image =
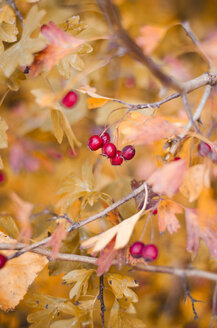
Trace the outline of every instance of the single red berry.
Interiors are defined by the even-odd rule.
[[[2,254],[0,254],[0,269],[4,267],[5,263],[7,262],[7,257]]]
[[[69,91],[64,97],[62,100],[62,104],[67,108],[71,108],[72,107],[76,104],[78,100],[78,96],[77,93],[76,93],[73,91]]]
[[[105,132],[101,137],[103,145],[105,145],[105,144],[110,142],[110,137],[109,133]]]
[[[5,174],[2,172],[0,172],[0,183],[4,182],[5,178]]]
[[[143,249],[145,247],[144,243],[143,243],[139,241],[138,241],[134,243],[130,246],[130,253],[134,258],[138,258],[142,257]]]
[[[156,259],[158,256],[158,248],[153,244],[148,244],[143,247],[142,256],[143,257],[145,261],[152,261],[156,260]]]
[[[119,149],[116,153],[115,157],[111,158],[110,161],[112,165],[121,165],[123,161],[123,157],[121,156],[121,152]]]
[[[121,152],[122,157],[126,160],[131,160],[135,155],[135,148],[133,146],[129,145],[125,147],[124,147]]]
[[[212,152],[212,150],[209,144],[208,144],[204,142],[202,140],[198,146],[198,152],[200,156],[205,157],[211,152]]]
[[[88,145],[91,150],[94,151],[95,151],[102,147],[102,138],[101,140],[100,136],[96,135],[94,135],[90,137],[88,141]]]
[[[153,215],[157,215],[158,211],[159,210],[155,209],[152,211]]]
[[[176,157],[172,160],[175,161],[177,161],[181,159],[180,157]]]
[[[107,143],[103,145],[102,149],[102,153],[103,155],[108,157],[111,158],[115,157],[116,153],[116,146],[112,143]]]

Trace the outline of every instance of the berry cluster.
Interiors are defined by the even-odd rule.
[[[106,131],[104,134],[100,136],[98,135],[94,135],[89,138],[88,145],[90,149],[90,150],[95,151],[99,149],[100,148],[102,148],[102,155],[108,157],[106,158],[110,158],[110,161],[112,165],[121,165],[124,159],[125,160],[130,160],[134,157],[135,153],[135,149],[132,145],[128,145],[124,147],[121,151],[117,149],[115,145],[111,142],[110,141],[110,136]]]
[[[153,244],[149,244],[145,245],[145,244],[139,241],[137,241],[130,246],[130,252],[131,256],[135,258],[139,258],[143,257],[145,261],[153,261],[157,259],[158,255],[158,248]]]

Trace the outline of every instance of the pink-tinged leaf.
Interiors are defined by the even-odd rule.
[[[96,262],[97,266],[98,264],[97,275],[99,276],[103,274],[108,271],[113,261],[116,256],[118,251],[114,249],[115,243],[115,238],[113,238],[109,243],[100,253],[100,255]]]
[[[160,168],[155,171],[149,178],[147,181],[148,184],[152,185],[152,187],[153,191],[159,194],[164,194],[170,197],[177,193],[182,182],[184,175],[185,172],[187,168],[187,164],[185,160],[181,159],[179,160],[168,163],[164,165]]]
[[[138,145],[152,144],[154,142],[160,140],[164,138],[169,138],[177,135],[182,131],[179,127],[167,120],[163,117],[152,117],[141,114],[141,113],[134,112],[128,115],[129,120],[124,121],[120,124],[119,129],[120,133],[124,134],[124,142],[133,142],[133,144]]]
[[[52,248],[52,254],[51,256],[53,260],[57,255],[59,252],[61,245],[62,242],[65,238],[67,234],[67,230],[66,230],[64,222],[60,222],[52,235],[50,241],[46,244],[46,248],[47,247],[51,246]]]
[[[148,25],[143,25],[140,30],[140,34],[136,39],[137,44],[141,47],[146,54],[151,54],[157,46],[161,39],[162,39],[166,32],[166,29],[163,27],[154,26]]]
[[[180,225],[175,214],[181,214],[183,210],[181,206],[175,202],[174,201],[166,200],[161,200],[158,206],[158,224],[160,233],[164,233],[167,229],[170,234],[177,232],[180,227]]]
[[[81,44],[85,43],[85,41],[72,36],[66,33],[60,28],[56,26],[52,21],[47,25],[42,25],[41,32],[49,42],[45,49],[36,54],[33,64],[31,65],[30,72],[33,77],[37,76],[43,67],[48,71],[63,58],[72,53],[76,51]]]
[[[198,250],[200,238],[203,239],[209,249],[209,250],[213,257],[217,259],[217,215],[215,212],[214,216],[210,216],[210,208],[212,205],[207,200],[207,206],[206,216],[201,210],[200,203],[199,205],[199,209],[191,209],[187,208],[185,209],[186,217],[187,239],[187,251],[193,252],[194,256],[196,256]]]
[[[198,226],[198,213],[197,209],[185,208],[186,229],[187,233],[187,246],[186,250],[189,252],[192,252],[195,257],[196,255],[199,247],[200,235],[200,230]]]
[[[16,193],[12,192],[10,196],[13,203],[13,208],[15,216],[17,219],[20,227],[20,231],[19,240],[22,239],[26,242],[29,242],[32,234],[32,230],[30,220],[29,221],[33,208],[33,204],[32,204],[21,199]]]

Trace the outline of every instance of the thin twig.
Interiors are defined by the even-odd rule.
[[[191,124],[194,128],[197,133],[199,134],[199,130],[193,118],[191,110],[189,104],[187,97],[187,94],[185,93],[182,94],[182,98],[184,105],[185,109],[190,120]]]
[[[193,115],[193,120],[196,121],[199,119],[200,119],[201,114],[206,103],[210,95],[212,87],[209,85],[208,84],[205,88],[203,95],[198,106],[195,111]],[[176,142],[174,142],[167,157],[165,158],[167,159],[169,158],[169,154],[170,154],[174,155],[178,147],[180,142],[185,136],[192,126],[191,121],[190,121],[185,125],[184,129],[184,132],[183,132],[177,136],[177,138]]]
[[[113,210],[131,199],[135,197],[140,193],[146,189],[146,184],[144,183],[138,188],[134,190],[126,196],[114,203],[102,211],[85,219],[79,223],[75,223],[71,226],[70,231],[77,229],[91,222],[103,217]]]
[[[15,12],[17,17],[20,19],[22,26],[24,26],[23,19],[22,15],[21,14],[14,1],[12,0],[6,0],[8,4],[12,6]]]
[[[201,53],[206,60],[207,60],[209,67],[210,69],[212,66],[212,62],[211,60],[202,47],[199,41],[195,35],[194,34],[192,30],[188,21],[185,21],[181,23],[182,27],[183,27],[187,34],[194,43],[198,48]]]
[[[104,328],[105,321],[104,317],[104,313],[106,310],[106,308],[104,302],[104,285],[103,276],[102,274],[99,278],[99,291],[98,300],[100,301],[101,309],[101,313],[102,327]]]
[[[186,280],[185,276],[182,277],[182,278],[185,294],[185,303],[187,300],[187,298],[189,298],[191,302],[192,308],[194,315],[194,319],[196,320],[198,319],[198,315],[195,307],[195,303],[202,302],[204,301],[197,300],[193,298],[191,294],[188,286]]]

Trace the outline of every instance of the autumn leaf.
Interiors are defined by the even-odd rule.
[[[180,187],[180,192],[191,202],[195,201],[198,198],[203,187],[209,187],[209,171],[205,164],[198,164],[188,168],[188,169],[185,173],[182,183]]]
[[[138,283],[131,277],[127,276],[123,276],[119,274],[111,273],[113,274],[107,274],[106,276],[108,283],[114,294],[117,299],[120,299],[124,297],[128,299],[129,302],[133,302],[134,303],[138,302],[138,298],[136,294],[131,288],[134,287],[138,287]]]
[[[0,53],[3,52],[4,48],[3,43],[2,41],[10,43],[13,42],[15,42],[17,39],[18,30],[16,26],[16,17],[13,10],[12,9],[9,5],[5,5],[1,7],[0,16]]]
[[[95,189],[95,184],[93,172],[93,168],[87,160],[82,167],[81,178],[79,178],[73,174],[67,177],[64,182],[62,187],[58,190],[58,194],[61,198],[57,205],[61,213],[67,212],[73,205],[77,200],[81,199],[80,207],[85,208],[88,203],[91,206],[102,197],[101,193]]]
[[[28,288],[36,278],[38,274],[44,267],[49,261],[43,256],[27,252],[19,257],[14,259],[6,264],[5,267],[0,270],[0,308],[5,311],[13,309],[17,306],[26,293]],[[15,244],[18,242],[16,240],[9,237],[0,232],[0,243],[8,243]],[[15,251],[0,251],[7,256],[13,253]],[[19,273],[19,278],[17,277]]]
[[[126,219],[119,224],[98,235],[86,240],[81,243],[81,247],[84,248],[91,248],[91,253],[96,253],[100,251],[106,247],[112,239],[116,237],[114,249],[118,250],[126,246],[129,241],[130,238],[134,228],[137,222],[140,218],[144,212],[146,207],[147,201],[147,196],[148,198],[147,191],[146,192],[146,199],[143,205],[143,208],[137,213],[130,217],[131,218]]]
[[[95,271],[94,269],[82,269],[78,270],[74,270],[70,272],[63,277],[63,280],[68,284],[74,284],[74,285],[70,291],[69,295],[71,300],[72,299],[78,300],[81,294],[84,295],[87,293],[88,287],[88,281],[91,276]]]
[[[29,219],[33,209],[33,204],[32,204],[21,199],[17,194],[13,192],[10,196],[11,196],[11,200],[13,201],[13,209],[20,226],[20,232],[19,239],[23,239],[25,242],[29,242],[32,234],[32,231],[31,224]]]
[[[183,210],[182,206],[175,202],[170,200],[161,200],[159,204],[157,209],[158,211],[157,215],[158,219],[159,233],[164,233],[167,229],[170,234],[177,232],[180,227],[179,221],[177,219],[175,214],[180,214],[184,211]]]
[[[145,25],[140,28],[140,34],[136,39],[137,44],[143,49],[144,53],[148,54],[148,55],[152,53],[158,44],[161,39],[162,39],[166,32],[166,29],[163,27],[154,26],[150,25]]]
[[[119,219],[119,214],[117,209],[116,209],[112,211],[107,214],[107,220],[113,225],[115,225],[119,223],[120,222]],[[109,206],[105,201],[101,200],[102,206],[103,204],[104,209],[108,207]]]
[[[46,247],[52,246],[52,252],[51,256],[53,260],[57,255],[59,252],[61,245],[62,242],[65,238],[67,234],[67,231],[65,227],[65,223],[64,222],[60,222],[57,227],[54,231],[52,235],[50,240],[49,241],[46,245]]]
[[[42,39],[36,38],[31,38],[32,33],[38,26],[40,21],[45,14],[45,10],[38,11],[37,6],[33,6],[28,13],[21,38],[18,42],[9,48],[4,52],[0,56],[0,67],[5,75],[6,77],[10,77],[15,70],[17,66],[27,66],[31,64],[33,60],[33,54],[39,51],[44,47],[45,43]]]
[[[187,241],[187,251],[192,252],[195,257],[198,251],[199,243],[200,239],[203,239],[209,249],[209,250],[213,257],[217,259],[217,206],[210,189],[204,188],[200,195],[198,202],[198,208],[196,209],[185,208],[186,219]]]
[[[113,98],[105,97],[100,95],[96,93],[96,89],[91,87],[87,85],[85,85],[76,90],[78,91],[85,94],[89,95],[92,98],[89,98],[87,102],[88,104],[88,109],[92,109],[100,107],[107,103],[109,101],[111,101],[115,99]]]
[[[180,128],[163,117],[157,116],[159,117],[154,117],[146,116],[142,114],[137,112],[133,112],[127,116],[127,120],[122,122],[119,127],[119,131],[124,135],[124,141],[128,142],[132,142],[137,145],[141,145],[150,144],[154,142],[163,138],[168,138],[173,137],[177,135],[181,132]]]
[[[112,263],[116,256],[118,251],[114,249],[115,242],[115,238],[109,242],[109,243],[100,253],[99,257],[96,262],[96,264],[98,265],[97,272],[98,277],[108,271]]]
[[[44,50],[40,51],[35,57],[33,64],[31,66],[31,74],[33,77],[37,76],[42,69],[46,69],[47,72],[62,59],[67,56],[76,51],[85,41],[75,37],[71,36],[58,27],[52,22],[47,25],[42,25],[41,32],[46,39],[47,39],[49,43]]]
[[[173,161],[164,165],[160,168],[158,169],[148,178],[147,183],[151,185],[154,192],[160,194],[164,194],[170,197],[177,193],[181,185],[187,166],[186,160],[182,159],[180,159],[176,161]]]

